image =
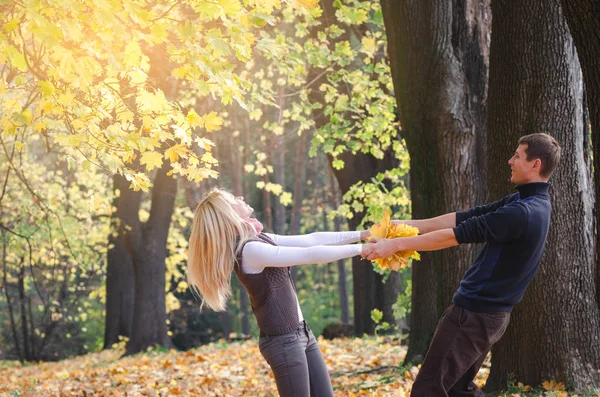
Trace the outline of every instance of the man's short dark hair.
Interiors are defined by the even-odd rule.
[[[560,161],[561,153],[561,148],[557,141],[551,136],[545,133],[536,133],[524,136],[519,139],[519,144],[528,144],[525,152],[527,155],[527,162],[539,158],[541,162],[540,176],[547,178],[550,177]]]

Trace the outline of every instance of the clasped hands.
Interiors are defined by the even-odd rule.
[[[363,245],[361,257],[372,261],[377,259],[390,257],[396,253],[396,252],[406,250],[399,238],[378,238],[370,237],[371,235],[370,230],[361,231],[361,240],[368,240],[368,243]]]
[[[399,238],[390,239],[384,238],[382,239],[372,238],[368,244],[363,244],[361,257],[372,261],[377,259],[390,257],[396,253],[396,252],[404,250],[401,246],[401,242]]]

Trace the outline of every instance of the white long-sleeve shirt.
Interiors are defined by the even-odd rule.
[[[362,254],[362,245],[358,244],[349,245],[360,240],[360,232],[356,231],[349,232],[320,232],[303,235],[284,236],[266,233],[278,246],[275,246],[257,241],[249,241],[242,250],[242,260],[241,267],[243,272],[247,274],[259,274],[267,267],[285,267],[308,264],[328,263]],[[297,302],[299,321],[304,320],[299,304]]]

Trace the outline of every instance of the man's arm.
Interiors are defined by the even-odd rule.
[[[420,234],[424,234],[439,230],[452,228],[456,226],[456,213],[449,213],[437,217],[420,220],[397,220],[391,221],[396,224],[400,223],[404,223],[410,226],[418,227]]]
[[[363,245],[362,257],[371,260],[379,258],[386,258],[391,256],[398,251],[432,251],[455,246],[459,244],[455,236],[453,228],[445,228],[445,229],[434,231],[423,235],[390,239],[374,240],[375,243]]]
[[[465,211],[461,211],[450,213],[436,217],[420,220],[394,220],[393,223],[404,223],[418,228],[420,234],[424,234],[439,230],[455,227],[462,222],[471,218],[481,216],[495,211],[504,206],[515,195],[509,195],[498,201],[479,206],[473,207]]]

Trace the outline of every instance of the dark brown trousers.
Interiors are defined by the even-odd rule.
[[[498,341],[504,333],[509,323],[510,313],[506,312],[475,312],[465,309],[453,304],[446,311],[439,322],[432,341],[424,361],[412,388],[411,397],[482,397],[483,393],[473,382],[482,364],[494,343]]]

